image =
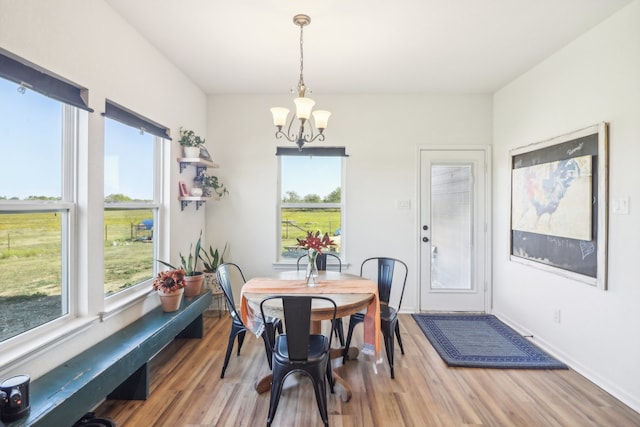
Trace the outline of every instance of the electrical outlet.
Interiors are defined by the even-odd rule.
[[[560,323],[561,321],[561,313],[560,309],[555,309],[553,313],[553,321],[556,323]]]

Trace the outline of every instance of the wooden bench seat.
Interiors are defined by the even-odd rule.
[[[177,312],[165,313],[158,307],[129,325],[30,383],[30,414],[26,417],[7,424],[7,427],[26,426],[70,426],[98,404],[106,397],[111,399],[144,400],[149,394],[148,361],[175,338],[203,338],[203,313],[212,302],[212,295],[208,292],[190,299],[184,298],[180,308]]]

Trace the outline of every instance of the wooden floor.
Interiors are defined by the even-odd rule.
[[[400,320],[405,356],[396,348],[395,380],[390,380],[387,362],[374,366],[373,361],[362,354],[356,361],[349,361],[343,367],[341,359],[333,362],[336,371],[350,383],[354,395],[348,403],[342,400],[343,390],[339,388],[328,400],[329,422],[331,427],[372,426],[564,426],[570,427],[597,426],[609,427],[640,426],[640,414],[627,407],[572,370],[516,370],[448,368],[429,343],[410,315],[401,315]],[[224,379],[219,379],[231,322],[228,316],[221,319],[208,313],[205,319],[205,337],[201,340],[175,340],[152,360],[151,396],[145,401],[106,401],[95,410],[97,416],[112,418],[119,427],[162,426],[244,426],[251,427],[265,425],[270,393],[257,394],[254,388],[255,381],[269,372],[262,341],[247,333],[240,357],[232,356]],[[298,384],[286,389],[283,393],[273,426],[322,426],[310,382],[304,376]],[[354,343],[361,343],[362,326],[356,328]]]

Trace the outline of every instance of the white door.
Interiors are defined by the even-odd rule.
[[[421,209],[420,216],[420,307],[421,311],[464,311],[487,312],[489,291],[486,287],[490,252],[487,235],[487,186],[490,182],[487,176],[488,147],[476,149],[421,149],[420,205]]]

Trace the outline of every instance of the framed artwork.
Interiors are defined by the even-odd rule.
[[[602,123],[572,133],[512,150],[510,154],[511,178],[510,259],[572,278],[606,290],[607,264],[608,145],[608,124]]]

